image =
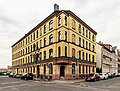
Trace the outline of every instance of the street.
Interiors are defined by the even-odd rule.
[[[41,82],[37,81],[27,81],[14,78],[2,77],[0,77],[0,91],[120,91],[120,77],[112,78],[114,79],[103,80],[95,82],[80,82],[76,80],[76,82],[68,81],[57,81],[45,82],[39,81]]]

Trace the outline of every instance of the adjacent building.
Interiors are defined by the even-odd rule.
[[[98,42],[96,48],[97,58],[96,56],[97,60],[96,58],[97,62],[97,66],[100,70],[101,68],[103,73],[106,72],[110,72],[117,73],[118,71],[118,58],[116,50],[117,49],[116,45],[115,47],[111,47],[113,46],[109,44],[103,44],[100,40],[99,44]]]
[[[31,72],[37,76],[37,77],[44,76],[42,75],[51,76],[53,80],[54,79],[58,79],[62,78],[67,79],[71,79],[76,78],[83,77],[91,73],[95,73],[96,71],[96,38],[97,32],[95,31],[77,16],[71,11],[69,10],[59,10],[59,6],[55,4],[54,8],[54,12],[51,14],[49,16],[36,26],[24,36],[14,44],[12,46],[12,72],[14,73],[21,74]]]

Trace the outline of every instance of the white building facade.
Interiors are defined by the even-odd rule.
[[[113,53],[113,49],[111,45],[108,49],[104,44],[100,43],[97,43],[96,50],[97,57],[96,55],[97,68],[101,69],[100,68],[102,69],[102,73],[107,72],[117,73],[118,71],[118,58],[116,54],[115,53],[114,51]]]

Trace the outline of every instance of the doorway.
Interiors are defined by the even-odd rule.
[[[39,78],[40,74],[40,69],[38,64],[37,66],[37,78]]]
[[[61,65],[63,66],[60,66],[60,77],[64,77],[65,75],[65,66]]]

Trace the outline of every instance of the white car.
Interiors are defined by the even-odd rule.
[[[101,80],[109,79],[108,78],[108,74],[106,73],[100,73],[99,75]]]

